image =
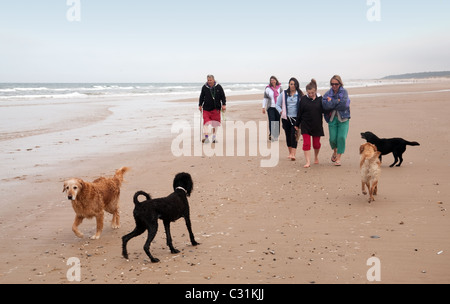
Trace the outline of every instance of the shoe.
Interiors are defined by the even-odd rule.
[[[206,138],[202,140],[202,143],[206,144],[210,142],[209,139],[210,138]]]
[[[333,152],[332,158],[331,156],[331,161],[334,163],[336,163],[337,159],[337,157]]]

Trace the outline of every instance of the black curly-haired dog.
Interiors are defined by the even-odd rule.
[[[193,189],[193,182],[189,173],[180,173],[175,176],[173,183],[174,192],[168,196],[163,198],[152,199],[150,195],[143,191],[135,192],[134,199],[135,208],[133,213],[136,224],[136,228],[130,233],[122,237],[122,254],[124,258],[128,259],[127,245],[128,241],[135,237],[141,235],[146,229],[148,232],[148,236],[143,249],[154,264],[160,260],[152,256],[149,249],[150,245],[156,234],[158,229],[158,219],[162,220],[164,224],[166,234],[167,244],[173,254],[180,252],[173,247],[170,229],[170,223],[175,221],[182,217],[184,217],[189,234],[191,242],[193,246],[200,245],[195,240],[191,226],[189,206],[187,197],[189,197]],[[141,202],[137,198],[142,195],[147,199]]]
[[[378,138],[374,133],[370,132],[361,133],[361,138],[372,144],[376,146],[378,151],[381,152],[380,159],[381,162],[382,155],[386,155],[393,152],[394,159],[394,163],[390,165],[391,168],[395,166],[400,167],[403,161],[402,155],[406,150],[406,145],[413,146],[420,146],[419,142],[411,142],[407,141],[402,138],[388,138],[390,139],[382,138]],[[400,162],[397,164],[398,160]]]

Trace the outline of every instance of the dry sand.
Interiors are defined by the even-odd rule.
[[[321,164],[303,169],[303,152],[298,150],[296,162],[287,161],[284,135],[280,140],[280,160],[277,167],[263,169],[260,164],[262,157],[174,157],[171,152],[171,143],[174,137],[138,145],[133,152],[111,151],[106,155],[93,155],[80,160],[64,154],[57,163],[48,167],[35,158],[36,174],[2,179],[2,197],[0,253],[0,283],[67,283],[68,259],[75,256],[81,263],[81,283],[257,283],[280,284],[303,283],[367,283],[368,259],[375,256],[381,261],[381,283],[450,283],[450,200],[449,158],[450,154],[450,82],[443,80],[420,84],[350,89],[352,114],[347,150],[340,168],[331,165],[328,132],[325,122],[326,137],[322,139]],[[146,234],[131,240],[128,245],[130,260],[121,257],[121,236],[134,229],[132,196],[136,190],[144,190],[156,197],[169,195],[174,175],[183,171],[190,172],[196,186],[190,199],[192,226],[199,246],[191,247],[183,219],[171,225],[175,247],[182,252],[173,256],[166,245],[162,224],[151,247],[152,254],[160,259],[160,263],[152,264],[142,249]],[[100,240],[78,239],[71,230],[74,214],[70,204],[61,192],[63,179],[74,177],[92,180],[99,176],[113,174],[114,170],[124,165],[132,167],[122,188],[121,203],[121,229],[110,229],[111,214],[106,216],[105,228]],[[407,147],[402,168],[388,168],[393,159],[392,155],[385,155],[379,187],[379,195],[371,205],[360,192],[359,159],[360,132],[370,130],[382,137],[399,137],[420,142],[421,147]],[[265,121],[266,116],[261,113],[261,95],[239,98],[228,106],[227,120]],[[79,229],[87,236],[95,233],[95,220],[85,220]],[[240,104],[239,100],[256,99]],[[19,153],[27,152],[25,147]]]

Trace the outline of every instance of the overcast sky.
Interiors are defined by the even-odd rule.
[[[412,1],[398,0],[290,1],[241,0],[213,1],[186,0],[182,1],[54,0],[0,0],[0,82],[203,82],[206,74],[214,74],[223,82],[265,82],[273,74],[284,80],[294,76],[306,81],[313,77],[319,80],[327,80],[334,74],[341,74],[345,79],[378,78],[388,75],[414,72],[450,70],[450,0]],[[375,17],[380,17],[379,21],[370,22],[367,16],[368,11]],[[377,2],[381,3],[378,16],[376,12]],[[79,16],[75,9],[79,5]],[[69,21],[79,17],[79,21]]]

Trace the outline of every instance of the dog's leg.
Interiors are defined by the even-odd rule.
[[[96,215],[96,224],[97,222],[96,234],[90,238],[93,240],[95,240],[99,239],[103,229],[104,219],[104,214],[102,211],[100,214]]]
[[[362,181],[362,193],[363,195],[367,195],[367,191],[366,193],[365,188],[366,185],[364,181]]]
[[[128,259],[127,244],[131,239],[142,234],[146,229],[144,225],[140,225],[138,223],[134,230],[130,233],[122,237],[122,254],[125,259]]]
[[[371,191],[371,188],[370,181],[366,183],[367,189],[368,190],[369,198],[368,202],[371,203],[373,195]]]
[[[398,154],[400,155],[398,156],[400,161],[399,164],[396,165],[396,167],[400,167],[402,165],[403,161],[403,159],[402,154]]]
[[[394,160],[394,164],[393,162],[390,166],[391,168],[395,166],[398,161],[398,157],[395,151],[393,152]]]
[[[179,250],[175,249],[173,246],[172,239],[170,231],[170,221],[166,220],[163,220],[164,225],[165,229],[167,245],[170,249],[172,254],[180,253],[179,252]]]
[[[112,223],[111,221],[111,226],[113,229],[117,229],[120,228],[120,215],[119,210],[116,210],[113,214]]]
[[[83,238],[83,233],[81,233],[78,229],[78,227],[82,222],[84,218],[81,216],[76,215],[72,228],[72,230],[78,238]]]
[[[185,218],[186,225],[189,233],[190,239],[192,245],[195,246],[199,245],[199,243],[195,241],[194,235],[192,231],[190,218],[189,213]]]
[[[375,201],[374,194],[375,190],[377,186],[378,181],[374,181],[370,187],[369,191],[370,195],[369,202],[370,203]]]
[[[148,231],[148,236],[145,244],[144,245],[144,250],[150,259],[152,263],[156,263],[159,262],[159,259],[153,257],[150,252],[149,247],[150,249],[150,245],[155,236],[158,229],[158,225],[157,220],[156,221],[150,224],[147,229]]]

